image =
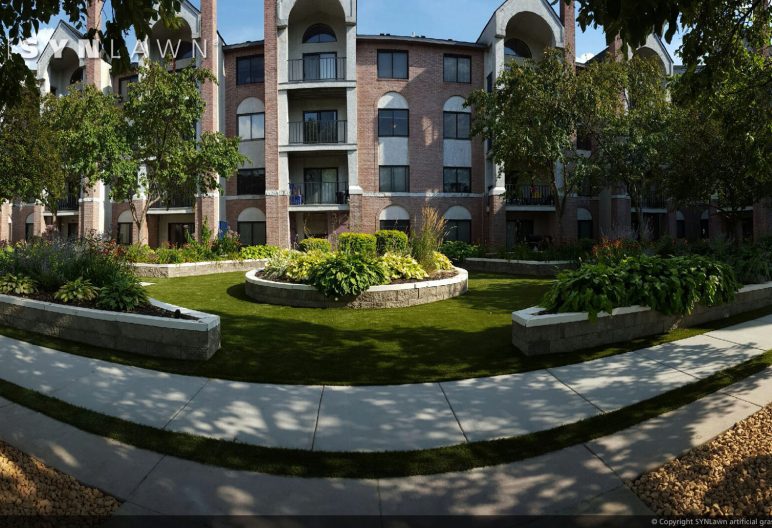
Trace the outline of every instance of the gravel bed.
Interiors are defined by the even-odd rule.
[[[710,442],[691,451],[668,464],[643,476],[633,483],[633,489],[644,502],[658,515],[697,516],[772,516],[772,404],[761,411],[737,424],[732,428]]]
[[[35,515],[58,516],[83,516],[79,523],[86,526],[98,526],[121,505],[116,499],[98,490],[84,486],[71,477],[45,465],[38,460],[0,441],[0,516],[26,516]]]

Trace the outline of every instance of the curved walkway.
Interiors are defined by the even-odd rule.
[[[772,402],[772,367],[731,386],[676,410],[610,436],[535,458],[510,464],[446,474],[392,479],[305,479],[223,469],[153,453],[83,432],[0,398],[0,439],[93,487],[97,487],[125,502],[119,513],[130,515],[276,515],[280,516],[365,515],[375,517],[415,515],[518,515],[585,514],[648,515],[649,511],[625,485],[634,478],[707,441]],[[341,526],[341,519],[319,520],[314,526]]]
[[[425,449],[520,435],[550,429],[628,406],[683,386],[772,350],[772,315],[681,341],[578,364],[519,374],[450,382],[395,386],[350,387],[328,386],[287,386],[245,383],[170,374],[80,357],[0,336],[0,378],[84,408],[156,428],[262,446],[328,451],[397,451]]]

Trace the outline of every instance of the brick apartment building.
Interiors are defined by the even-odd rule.
[[[343,231],[373,232],[381,228],[409,229],[419,223],[421,208],[428,204],[441,212],[449,222],[449,237],[501,247],[554,235],[559,230],[550,186],[511,181],[486,159],[484,141],[469,136],[470,112],[463,99],[475,89],[490,89],[498,73],[512,60],[541,57],[548,47],[562,48],[569,62],[575,63],[575,20],[573,7],[559,3],[558,12],[545,0],[507,0],[494,12],[475,43],[411,36],[357,34],[357,0],[281,0],[265,1],[265,41],[226,44],[217,31],[217,0],[201,0],[201,9],[183,0],[180,28],[169,30],[160,22],[154,27],[146,60],[160,60],[155,42],[182,42],[175,65],[179,68],[195,63],[216,73],[220,83],[201,86],[208,106],[199,131],[219,131],[242,138],[241,149],[250,161],[223,185],[224,193],[208,192],[193,200],[173,200],[150,209],[143,234],[137,233],[127,203],[110,201],[104,187],[80,190],[61,203],[56,227],[63,236],[79,236],[95,231],[109,234],[124,244],[146,239],[151,246],[183,242],[186,232],[199,232],[203,223],[240,232],[243,243],[288,246],[308,236],[331,237]],[[68,42],[58,59],[49,44],[40,58],[37,73],[43,92],[65,93],[71,84],[82,81],[123,96],[137,75],[112,76],[108,62],[78,57],[80,33],[61,22],[52,39]],[[570,196],[561,231],[566,239],[595,238],[629,232],[634,216],[628,196],[609,188],[593,196]],[[694,239],[722,232],[722,222],[714,210],[675,210],[663,196],[652,196],[643,207],[654,234]],[[3,204],[0,213],[0,239],[16,241],[42,234],[53,216],[37,204]],[[772,209],[754,203],[743,226],[745,236],[764,236],[772,226]],[[673,74],[674,62],[659,39],[651,36],[639,53],[657,57],[666,73]],[[99,24],[100,1],[89,10],[89,28]]]

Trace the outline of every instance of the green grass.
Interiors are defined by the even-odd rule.
[[[170,432],[136,424],[76,407],[64,402],[0,380],[0,396],[85,431],[159,453],[222,467],[272,474],[307,477],[374,478],[391,478],[442,473],[508,463],[534,457],[611,434],[685,405],[772,366],[772,351],[752,360],[691,384],[621,410],[550,430],[513,438],[418,451],[365,453],[335,453],[267,448]]]
[[[511,311],[538,304],[550,281],[478,274],[471,277],[469,294],[456,299],[404,309],[370,310],[331,309],[303,309],[256,304],[245,297],[242,272],[199,277],[151,280],[150,294],[163,301],[219,315],[222,320],[222,350],[207,362],[167,360],[115,352],[7,328],[0,328],[0,334],[71,353],[168,372],[242,381],[296,384],[361,385],[396,384],[442,381],[528,371],[581,362],[697,335],[724,326],[772,313],[772,308],[751,313],[698,328],[678,329],[664,335],[576,353],[530,358],[523,355],[511,345]]]

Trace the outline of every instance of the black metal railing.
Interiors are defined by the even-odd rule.
[[[345,80],[346,76],[346,57],[330,57],[308,56],[301,59],[288,60],[288,77],[290,82],[303,82],[334,81]]]
[[[667,201],[663,193],[655,192],[651,192],[644,195],[641,200],[641,207],[645,209],[667,209]]]
[[[79,209],[79,196],[72,194],[65,197],[67,198],[62,199],[57,202],[57,211],[75,211]]]
[[[347,121],[306,121],[302,122],[289,122],[289,144],[335,144],[346,143],[347,137]]]
[[[237,195],[264,195],[266,190],[266,181],[264,172],[260,173],[252,173],[248,170],[243,172],[239,172],[237,176]]]
[[[195,198],[192,196],[175,196],[166,200],[162,200],[152,205],[150,209],[167,209],[188,208],[192,208],[195,203]]]
[[[307,182],[300,184],[290,184],[290,205],[345,205],[348,200],[348,181],[340,182]]]
[[[547,185],[528,185],[506,184],[506,202],[508,205],[527,206],[555,206],[555,198],[551,186]]]

